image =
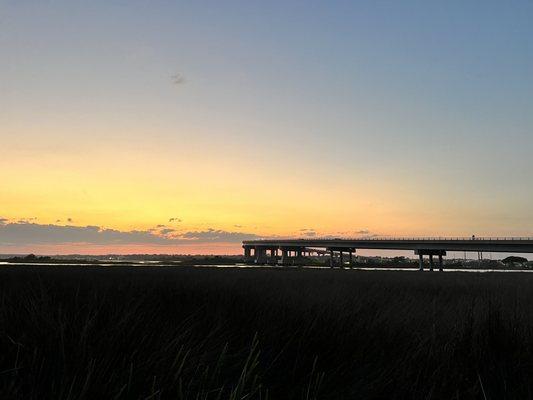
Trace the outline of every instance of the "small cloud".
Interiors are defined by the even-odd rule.
[[[184,239],[193,240],[203,241],[208,242],[238,242],[244,240],[248,240],[260,238],[256,235],[251,233],[234,232],[221,230],[210,228],[204,231],[190,231],[183,234],[179,236]]]
[[[31,221],[36,221],[37,219],[37,217],[31,217],[29,218],[21,218],[21,219],[16,222],[18,223],[22,223],[20,224],[27,223],[31,223]]]
[[[184,83],[185,83],[185,79],[183,75],[179,73],[177,73],[173,75],[172,74],[171,79],[173,84],[176,85],[180,85]]]
[[[4,218],[1,218],[0,216],[0,225],[2,225],[6,223],[7,221],[8,223],[8,219]]]
[[[317,233],[315,229],[311,228],[303,228],[299,230],[303,236],[308,237],[316,237],[317,235]]]
[[[242,228],[244,226],[240,225],[236,225],[238,224],[234,225],[234,227],[238,228]]]
[[[56,223],[60,223],[61,221],[62,220],[58,219],[57,218]]]
[[[73,219],[71,218],[67,218],[67,222],[72,223],[73,221]]]
[[[182,220],[176,217],[171,217],[173,218],[169,218],[168,222],[182,222]]]
[[[156,225],[156,228],[163,228],[167,226],[165,225],[160,224]]]
[[[167,229],[163,229],[159,232],[163,235],[166,235],[170,233],[175,232],[175,229],[169,228],[165,228]]]
[[[371,231],[367,229],[364,229],[353,232],[358,235],[359,235],[360,238],[367,239],[379,237],[380,235],[371,232]]]

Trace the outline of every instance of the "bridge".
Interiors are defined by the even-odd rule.
[[[304,262],[304,256],[315,254],[323,257],[329,255],[329,264],[332,268],[336,263],[342,267],[345,263],[343,254],[347,253],[349,266],[353,266],[353,254],[359,249],[400,250],[412,250],[419,258],[419,269],[424,270],[424,255],[429,257],[429,267],[431,271],[435,268],[434,257],[438,257],[438,269],[443,271],[443,258],[448,251],[477,252],[479,257],[484,252],[527,253],[533,253],[533,238],[521,237],[504,237],[496,238],[472,236],[468,238],[356,238],[349,239],[345,238],[280,239],[243,240],[244,258],[246,263],[280,265],[298,265]]]

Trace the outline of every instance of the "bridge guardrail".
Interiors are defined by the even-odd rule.
[[[533,241],[533,237],[389,237],[361,238],[345,237],[339,238],[327,237],[305,238],[293,238],[263,238],[255,240],[246,240],[245,242],[277,241],[283,241],[285,240],[290,241],[330,241],[334,240],[353,241]]]

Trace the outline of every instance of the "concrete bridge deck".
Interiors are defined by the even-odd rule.
[[[429,256],[431,269],[433,268],[433,256],[439,256],[439,268],[442,269],[443,265],[442,257],[446,255],[446,251],[477,252],[481,254],[485,252],[525,253],[533,253],[533,238],[525,237],[471,237],[469,238],[333,238],[277,239],[251,240],[243,241],[245,260],[259,264],[272,263],[277,264],[280,260],[282,265],[287,265],[287,260],[301,259],[304,252],[316,252],[317,254],[330,253],[330,263],[333,267],[334,259],[334,253],[339,253],[341,262],[343,264],[343,253],[348,253],[350,265],[352,261],[352,255],[358,249],[403,250],[412,250],[419,256],[420,264],[420,269],[423,269],[423,256]],[[278,260],[278,251],[281,251],[281,258]],[[267,251],[270,251],[270,257],[267,257]]]

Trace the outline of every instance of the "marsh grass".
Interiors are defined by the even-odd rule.
[[[275,269],[157,268],[37,267],[19,266],[0,269],[0,392],[3,399],[353,399],[445,399],[452,398],[511,399],[532,397],[533,361],[533,276],[526,274],[437,273]]]

